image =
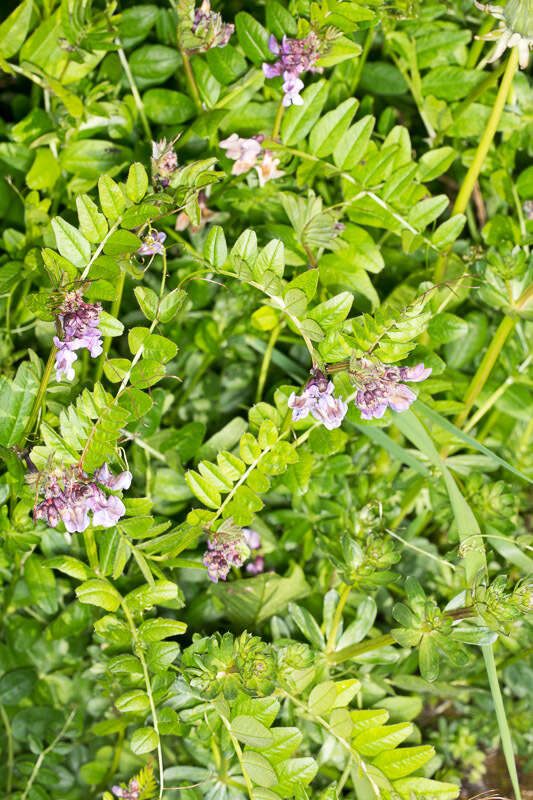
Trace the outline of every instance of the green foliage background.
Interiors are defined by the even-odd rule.
[[[518,72],[516,47],[489,65],[490,44],[476,38],[497,24],[467,0],[231,2],[215,8],[236,29],[228,45],[188,55],[183,21],[194,12],[189,3],[25,0],[6,9],[0,28],[0,307],[2,319],[0,397],[0,783],[5,800],[110,798],[112,785],[138,780],[137,798],[420,800],[464,798],[489,788],[526,800],[532,793],[533,668],[531,508],[533,227],[532,88],[529,68]],[[345,363],[362,355],[401,365],[423,362],[433,370],[410,410],[362,421],[346,370],[335,373],[336,393],[351,401],[343,426],[330,432],[310,418],[294,424],[286,400],[306,383],[312,361]],[[25,481],[28,456],[40,471],[49,464],[130,467],[134,485],[124,496],[127,514],[115,527],[70,535],[32,519],[36,489]],[[73,383],[54,380],[54,308],[66,286],[83,285],[85,300],[103,304],[104,354],[95,360],[80,354]],[[260,65],[272,59],[267,37],[306,36],[311,26],[337,35],[318,72],[304,75],[303,105],[283,109],[281,79],[266,80]],[[226,582],[209,583],[202,561],[209,533],[248,526],[260,533],[265,573],[234,569]],[[284,174],[260,187],[255,170],[236,176],[220,142],[235,132],[244,138],[261,134]],[[152,140],[173,140],[179,167],[162,192],[153,175]],[[166,233],[166,253],[151,259],[136,254],[149,225]]]

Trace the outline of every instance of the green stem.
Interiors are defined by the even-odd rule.
[[[6,792],[9,797],[12,789],[13,775],[14,758],[13,737],[9,719],[6,711],[3,705],[0,703],[0,717],[1,717],[6,731],[7,745],[7,761],[6,784]]]
[[[54,344],[51,349],[47,363],[42,376],[38,392],[33,404],[27,424],[19,442],[19,446],[22,447],[25,441],[31,433],[36,421],[47,390],[55,360],[57,349]]]
[[[502,748],[506,762],[509,775],[515,795],[516,800],[521,800],[521,795],[516,765],[511,733],[509,728],[500,687],[493,651],[491,645],[486,645],[481,648],[485,662],[486,670],[500,733]]]
[[[272,139],[278,138],[280,130],[281,123],[284,111],[284,106],[281,100],[276,114],[276,115],[272,131]]]
[[[510,51],[505,70],[492,111],[472,162],[463,181],[452,210],[452,215],[464,213],[488,152],[497,130],[505,104],[507,100],[518,65],[518,48],[514,47]],[[444,278],[450,251],[439,257],[435,268],[434,283],[440,283]]]
[[[383,647],[395,644],[395,641],[391,634],[385,634],[363,642],[351,645],[336,652],[333,652],[328,655],[328,661],[332,664],[337,664],[342,662]]]
[[[84,542],[87,555],[91,569],[98,575],[100,571],[99,562],[97,549],[95,540],[94,531],[92,528],[87,528],[83,533]]]
[[[328,639],[325,652],[329,653],[334,650],[336,642],[338,629],[342,618],[342,614],[352,588],[352,586],[346,585],[342,591],[335,612],[332,625]]]
[[[113,317],[118,318],[125,283],[126,273],[125,271],[121,271],[115,299],[112,304],[111,313]],[[107,355],[111,347],[112,337],[106,337],[103,346],[103,352],[98,363],[95,374],[95,382],[97,382],[101,379]]]
[[[35,764],[26,786],[24,792],[21,796],[20,800],[26,800],[30,792],[32,786],[47,754],[51,752],[63,736],[70,725],[75,713],[75,709],[73,709],[69,715],[62,729],[50,745],[41,752]]]
[[[123,48],[119,45],[117,52],[122,66],[126,75],[141,121],[144,131],[149,143],[152,143],[152,135],[149,123],[145,112],[144,105],[138,90],[126,56]]]
[[[482,39],[476,38],[471,45],[466,65],[466,69],[473,69],[476,65],[482,50],[485,43]],[[494,20],[491,16],[487,15],[480,27],[478,36],[480,37],[486,34],[493,28]]]
[[[187,82],[191,91],[193,101],[198,111],[203,111],[202,102],[188,55],[184,50],[180,50],[183,60]]]
[[[358,60],[355,73],[350,85],[350,93],[353,95],[357,89],[361,77],[362,71],[366,62],[374,37],[374,28],[372,27],[368,29],[363,46],[363,49]]]
[[[164,769],[160,735],[159,731],[157,713],[153,697],[151,684],[148,669],[142,648],[138,644],[138,636],[135,624],[125,601],[121,598],[121,606],[131,632],[133,643],[133,649],[134,653],[139,659],[142,666],[146,690],[149,700],[154,729],[158,738],[157,753],[158,751],[159,779],[159,800],[163,797],[164,788]]]
[[[465,407],[457,417],[454,424],[458,427],[462,427],[474,403],[482,389],[508,337],[513,330],[517,323],[517,317],[511,317],[505,316],[501,322],[470,384],[465,400]]]
[[[272,331],[263,358],[257,387],[255,403],[258,403],[261,399],[263,390],[266,380],[274,348],[279,335],[282,329],[282,324],[278,324]]]

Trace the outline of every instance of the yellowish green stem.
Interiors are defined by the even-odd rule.
[[[504,107],[506,103],[518,65],[518,48],[511,48],[507,63],[493,108],[475,155],[461,186],[452,210],[452,215],[464,213],[492,142],[496,133]],[[439,284],[444,279],[450,251],[440,256],[435,267],[434,282]]]

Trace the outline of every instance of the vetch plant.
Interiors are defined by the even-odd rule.
[[[178,800],[452,800],[493,791],[522,800],[531,784],[533,539],[531,534],[532,418],[533,178],[529,160],[532,91],[529,64],[531,3],[513,0],[505,4],[333,0],[321,5],[270,0],[233,8],[184,0],[84,4],[22,0],[0,20],[0,316],[0,719],[1,795],[8,800]]]

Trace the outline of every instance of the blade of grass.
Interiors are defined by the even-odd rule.
[[[472,449],[474,449],[484,454],[497,464],[511,472],[523,480],[533,484],[533,480],[482,444],[459,428],[447,419],[418,399],[415,407],[427,418],[443,429],[451,433]]]
[[[413,469],[422,476],[429,477],[430,473],[421,461],[387,435],[381,428],[355,423],[348,420],[348,424],[352,426],[365,435],[374,443],[382,447],[394,458],[400,461]]]

